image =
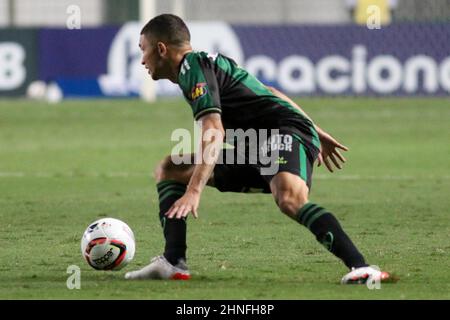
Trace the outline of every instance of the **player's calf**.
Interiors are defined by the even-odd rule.
[[[327,210],[316,204],[309,202],[302,207],[297,213],[296,220],[301,224],[308,228],[316,237],[317,241],[321,243],[326,249],[342,260],[349,269],[367,266],[365,259],[342,228],[335,216]]]
[[[307,199],[293,195],[289,192],[290,193],[282,193],[275,198],[276,203],[280,210],[282,212],[292,219],[296,220],[297,212],[298,212],[298,208],[303,206],[307,201]]]
[[[274,177],[271,182],[271,188],[276,201],[282,212],[283,212],[307,228],[314,234],[316,238],[325,248],[343,261],[349,269],[362,267],[367,265],[364,258],[342,228],[337,220],[332,213],[320,206],[314,203],[308,202],[308,188],[304,180],[299,177],[287,172],[281,172]]]
[[[176,164],[173,160],[171,156],[167,156],[160,162],[155,170],[155,177],[157,184],[157,189],[159,197],[159,216],[165,239],[165,247],[164,256],[171,264],[175,265],[181,260],[186,260],[186,235],[187,227],[185,219],[168,219],[165,215],[174,203],[183,196],[186,190],[186,186],[193,172],[193,164],[186,163]],[[189,154],[187,158],[191,157]]]

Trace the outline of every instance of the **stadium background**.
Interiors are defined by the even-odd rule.
[[[446,0],[278,0],[188,0],[146,1],[154,14],[170,12],[180,15],[190,24],[194,49],[223,52],[258,76],[263,82],[277,87],[294,97],[317,122],[351,147],[348,166],[341,172],[333,174],[317,170],[313,197],[334,211],[371,260],[397,273],[402,281],[376,293],[363,288],[343,289],[336,283],[345,270],[308,235],[280,217],[270,198],[261,196],[223,195],[208,189],[204,197],[200,220],[190,223],[190,254],[194,278],[191,285],[179,284],[131,285],[123,282],[120,274],[104,274],[93,271],[82,261],[78,246],[82,231],[91,221],[104,216],[118,217],[128,222],[138,237],[138,253],[132,268],[146,264],[149,256],[161,253],[162,238],[157,219],[157,196],[151,170],[172,147],[171,131],[179,127],[193,128],[191,115],[177,88],[165,80],[155,84],[145,79],[138,46],[143,1],[99,0],[0,0],[0,215],[3,225],[0,235],[4,245],[0,255],[5,263],[0,270],[0,298],[7,298],[218,298],[294,299],[351,298],[399,299],[418,298],[450,298],[448,266],[449,203],[450,71],[450,2]],[[68,290],[66,268],[72,264],[82,267],[82,290]],[[379,8],[381,29],[368,28],[372,22],[370,4]],[[142,95],[147,91],[155,93],[157,97]]]
[[[194,49],[212,52],[219,51],[234,58],[237,62],[261,78],[263,82],[277,87],[293,95],[440,95],[447,95],[450,91],[450,59],[447,54],[450,50],[449,5],[445,0],[421,1],[324,1],[248,1],[239,1],[173,1],[153,1],[153,13],[177,12],[191,24]],[[3,69],[0,90],[2,95],[23,95],[31,82],[38,80],[44,81],[65,97],[97,96],[135,96],[139,94],[144,75],[140,66],[140,52],[136,45],[141,25],[139,21],[139,1],[50,1],[2,0],[0,4],[1,50]],[[176,95],[180,92],[167,81],[156,84],[156,92],[158,96]],[[378,5],[382,29],[370,29],[366,26],[372,22],[370,4]],[[69,25],[77,20],[79,25]]]

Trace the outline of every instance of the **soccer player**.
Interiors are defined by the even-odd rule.
[[[346,151],[346,147],[315,125],[302,109],[282,93],[272,88],[268,88],[226,56],[193,51],[190,42],[190,32],[181,18],[170,14],[163,14],[152,19],[142,28],[139,45],[143,53],[142,63],[154,80],[167,79],[179,85],[192,109],[195,120],[199,122],[202,132],[200,161],[176,164],[170,155],[161,162],[156,171],[157,189],[159,194],[160,218],[165,239],[165,250],[163,255],[152,259],[150,264],[139,270],[125,274],[125,279],[190,279],[190,273],[186,264],[186,218],[190,212],[196,218],[201,195],[206,184],[212,186],[223,192],[245,192],[258,190],[265,193],[271,193],[280,210],[290,218],[309,229],[320,243],[344,262],[350,271],[342,278],[341,283],[364,283],[369,277],[374,280],[382,280],[390,276],[369,266],[332,213],[319,205],[308,201],[313,164],[317,160],[319,165],[323,164],[331,171],[336,167],[340,169],[345,159],[338,149]],[[271,169],[261,162],[240,164],[217,160],[225,154],[225,149],[220,152],[225,136],[225,129],[262,130],[271,133],[270,137],[258,139],[256,149],[253,143],[245,143],[245,139],[236,139],[234,153],[238,153],[240,147],[245,146],[243,156],[247,161],[255,151],[258,156],[276,154],[276,171],[263,174],[263,169]]]

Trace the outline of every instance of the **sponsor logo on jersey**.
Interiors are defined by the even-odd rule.
[[[270,136],[268,140],[265,143],[262,148],[262,152],[267,155],[269,152],[278,151],[285,151],[292,152],[292,147],[293,139],[291,135],[287,134],[277,134]],[[284,164],[288,162],[283,158],[285,157],[279,157],[276,161],[276,163],[280,164]]]
[[[198,83],[192,88],[191,93],[191,100],[194,101],[195,101],[206,95],[207,91],[207,84],[205,83]]]
[[[286,164],[289,162],[283,157],[278,157],[278,158],[275,163],[278,164]]]

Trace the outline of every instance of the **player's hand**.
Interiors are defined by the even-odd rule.
[[[350,150],[345,146],[341,144],[330,135],[327,133],[321,130],[319,134],[319,138],[321,143],[321,150],[318,157],[318,166],[324,164],[330,172],[333,172],[333,167],[332,162],[337,169],[342,169],[342,164],[346,162],[346,159],[342,155],[339,150],[340,149],[344,151]]]
[[[194,218],[198,218],[198,214],[197,212],[199,204],[200,199],[200,195],[199,193],[187,191],[183,196],[174,203],[165,215],[169,218],[174,218],[178,219],[187,217],[189,213],[193,214]]]

